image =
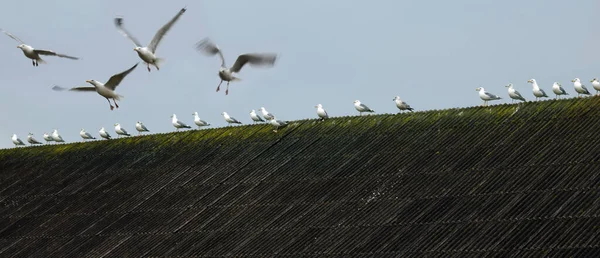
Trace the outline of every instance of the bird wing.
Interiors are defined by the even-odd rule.
[[[515,90],[514,93],[516,95],[518,99],[525,100],[525,99],[519,92]]]
[[[586,87],[582,84],[581,86],[584,91],[585,94],[589,94],[589,92]]]
[[[238,57],[233,65],[230,69],[233,72],[239,72],[246,63],[255,66],[273,66],[276,60],[277,55],[273,53],[253,53],[249,54],[245,54],[238,56]]]
[[[24,145],[23,141],[21,139],[17,139],[17,141],[18,141],[20,145]]]
[[[77,60],[80,58],[62,54],[60,54],[50,50],[48,50],[34,49],[34,52],[40,55],[54,56],[71,59],[73,60]]]
[[[544,97],[548,97],[544,90],[540,89],[539,89],[542,94]]]
[[[36,144],[40,144],[42,143],[38,141],[32,137],[31,139],[30,137],[31,143]]]
[[[213,56],[217,54],[218,54],[221,60],[221,67],[226,67],[225,60],[222,52],[219,48],[211,39],[207,37],[196,44],[196,48],[197,50],[202,52],[209,56]]]
[[[488,92],[485,92],[485,94],[489,97],[493,99],[496,98],[501,98],[499,96],[492,94]]]
[[[564,90],[565,89],[559,86],[559,88],[563,94],[568,95],[570,95]]]
[[[146,127],[145,125],[141,124],[141,128],[145,131],[149,131]]]
[[[71,89],[64,88],[57,85],[54,85],[52,88],[53,90],[58,91],[62,91],[67,90],[72,91],[89,92],[95,92],[96,90],[96,88],[94,87],[86,87],[86,86],[70,88]]]
[[[137,64],[127,70],[118,74],[113,75],[106,83],[104,86],[114,91],[116,88],[125,77],[126,76],[132,71],[136,68],[139,63],[135,63]]]
[[[17,41],[21,43],[21,44],[25,44],[26,43],[22,41],[22,40],[8,32],[3,30],[4,29],[0,29],[0,30],[8,36]]]
[[[148,47],[152,52],[153,53],[155,53],[156,49],[158,46],[161,40],[168,31],[186,10],[184,6],[169,22],[159,29],[153,38]]]
[[[360,106],[362,109],[370,111],[371,109],[367,106],[361,103]]]
[[[133,37],[131,33],[130,33],[124,28],[123,23],[123,19],[122,17],[118,17],[113,20],[118,31],[119,32],[124,36],[130,40],[136,47],[143,47],[135,37]]]
[[[188,125],[178,120],[177,123],[178,125],[184,127],[188,127]]]

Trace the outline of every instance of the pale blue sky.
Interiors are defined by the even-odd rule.
[[[392,100],[397,94],[419,111],[481,105],[475,87],[482,86],[509,101],[504,85],[510,82],[528,99],[532,99],[531,86],[525,82],[532,77],[549,93],[552,81],[559,81],[571,95],[575,94],[570,79],[578,77],[591,88],[589,80],[600,75],[600,44],[598,2],[589,0],[575,1],[501,1],[479,0],[429,1],[374,0],[370,1],[324,0],[283,1],[279,0],[127,1],[106,0],[100,1],[51,1],[31,0],[25,5],[17,1],[5,1],[0,9],[0,27],[16,35],[33,47],[52,50],[81,57],[78,61],[46,56],[47,63],[34,68],[9,37],[0,34],[0,91],[1,147],[13,147],[10,136],[15,132],[24,142],[29,131],[42,141],[42,134],[56,128],[67,142],[80,141],[79,132],[82,127],[95,136],[103,125],[113,136],[116,121],[133,134],[135,121],[143,121],[152,132],[174,131],[169,116],[174,113],[185,123],[193,124],[192,112],[196,111],[215,128],[227,125],[220,114],[224,111],[245,123],[251,123],[249,111],[263,106],[282,120],[316,118],[314,105],[321,103],[331,116],[357,115],[352,102],[357,98],[381,114],[398,112]],[[133,50],[133,45],[114,28],[113,17],[123,15],[126,28],[144,44],[148,44],[157,30],[184,6],[188,9],[163,40],[156,53],[167,60],[159,70],[148,73],[143,63],[122,82],[116,91],[125,97],[119,104],[121,108],[110,111],[105,99],[95,93],[57,92],[50,90],[53,83],[64,87],[85,86],[87,78],[103,81],[141,61]],[[275,67],[266,69],[246,66],[239,75],[243,81],[231,83],[229,96],[217,92],[219,59],[199,54],[192,46],[207,35],[221,47],[230,66],[240,54],[250,52],[275,52],[280,54]]]

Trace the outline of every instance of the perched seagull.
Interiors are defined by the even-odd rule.
[[[122,95],[119,95],[114,92],[116,88],[127,75],[136,68],[139,63],[134,65],[134,66],[127,70],[118,74],[111,76],[109,80],[104,84],[95,80],[86,80],[86,82],[92,84],[94,87],[76,87],[69,89],[69,91],[90,92],[96,91],[100,95],[106,98],[110,106],[110,109],[113,110],[114,108],[109,99],[112,98],[114,103],[117,108],[119,107],[116,101],[123,97]],[[54,85],[52,89],[58,91],[62,91],[67,89],[56,85]]]
[[[395,96],[395,98],[393,99],[397,107],[400,111],[406,110],[413,111],[413,109],[408,103],[401,100],[399,96]]]
[[[15,144],[15,148],[16,147],[20,145],[26,145],[16,136],[18,135],[14,134],[13,135],[11,138],[12,142]]]
[[[51,135],[52,139],[56,142],[64,142],[63,138],[59,135],[57,129],[54,129],[53,133]]]
[[[198,112],[194,112],[193,114],[194,118],[194,122],[200,129],[203,126],[209,126],[211,125],[207,122],[199,118],[201,117],[198,116]]]
[[[32,133],[29,133],[27,137],[27,141],[32,145],[37,144],[42,144],[42,143],[38,141],[34,138]]]
[[[44,132],[43,137],[46,142],[49,142],[54,141],[54,140],[51,135],[47,134],[49,133],[45,133]]]
[[[80,135],[84,140],[89,139],[97,139],[91,135],[91,134],[87,132],[82,128],[79,134],[80,134]]]
[[[375,111],[371,109],[367,106],[363,104],[358,100],[355,100],[354,102],[354,106],[361,116],[363,112],[375,112]]]
[[[53,51],[49,50],[34,49],[34,48],[26,44],[21,40],[15,36],[8,32],[1,29],[0,30],[4,33],[13,39],[21,43],[16,47],[21,49],[26,57],[33,60],[32,61],[33,66],[38,66],[39,63],[47,63],[39,55],[54,56],[71,59],[75,60],[79,59],[79,58],[66,55],[57,53]]]
[[[600,82],[597,78],[593,78],[595,79],[591,80],[593,88],[596,90],[596,95],[598,95],[598,93],[600,90]]]
[[[274,115],[266,110],[264,107],[261,107],[259,110],[259,112],[260,110],[263,116],[266,120],[270,120],[274,118]]]
[[[315,106],[317,109],[317,115],[319,116],[320,120],[324,120],[328,118],[328,114],[327,113],[325,109],[324,111],[322,104],[318,104]]]
[[[174,114],[171,116],[172,120],[172,125],[175,127],[177,131],[181,128],[190,128],[192,127],[178,120],[175,114]]]
[[[238,56],[234,64],[229,68],[227,68],[223,54],[217,45],[208,38],[206,38],[196,43],[196,49],[203,52],[210,57],[218,54],[221,60],[221,66],[218,74],[221,80],[216,90],[218,92],[223,81],[227,81],[226,96],[228,93],[228,89],[230,81],[239,81],[240,78],[235,77],[234,73],[239,73],[243,66],[247,63],[253,66],[273,66],[276,60],[277,55],[273,53],[249,53]]]
[[[111,138],[110,134],[106,131],[104,127],[102,127],[99,131],[100,136],[103,138],[108,139],[106,140],[110,139],[111,139]]]
[[[265,120],[260,117],[253,108],[250,113],[250,115],[251,119],[255,122],[253,123],[260,122],[265,122]]]
[[[137,121],[135,127],[138,132],[138,135],[141,135],[142,132],[149,132],[149,131],[143,123],[139,121]]]
[[[570,95],[563,89],[565,88],[562,88],[560,83],[556,82],[554,82],[552,87],[552,91],[556,94],[555,99],[559,98],[560,95]]]
[[[136,51],[139,57],[147,64],[147,68],[150,73],[151,70],[149,65],[153,65],[159,71],[159,63],[164,59],[158,58],[155,54],[157,48],[161,40],[174,24],[186,10],[185,6],[166,24],[158,30],[149,45],[145,47],[123,27],[123,17],[118,17],[114,19],[115,25],[117,29],[121,34],[127,38],[132,41],[135,46],[134,51]]]
[[[233,117],[232,117],[227,114],[227,112],[222,112],[222,114],[226,122],[228,122],[228,124],[234,123],[237,124],[242,124],[242,123]]]
[[[591,95],[591,94],[587,89],[581,82],[579,78],[576,78],[571,81],[574,82],[574,86],[575,90],[578,94],[578,96],[579,98],[581,94],[587,95]]]
[[[288,121],[277,120],[274,116],[274,118],[270,120],[270,123],[276,128],[272,131],[276,133],[277,133],[278,129],[281,128],[286,127],[288,125]]]
[[[511,103],[514,103],[514,100],[518,100],[525,101],[527,100],[517,91],[513,88],[513,84],[511,83],[509,83],[509,84],[504,87],[507,87],[508,89],[508,94],[511,99],[512,99]]]
[[[536,100],[543,97],[548,97],[546,93],[539,87],[535,79],[531,79],[527,81],[527,82],[532,84],[533,90],[533,94],[536,98]]]
[[[501,97],[485,91],[486,90],[482,87],[479,87],[475,90],[479,92],[479,95],[482,100],[484,100],[484,106],[487,106],[487,102],[493,100],[497,100],[501,99]]]
[[[116,131],[117,135],[121,135],[130,136],[130,135],[124,128],[120,127],[122,126],[118,123],[113,124],[115,125],[115,133]]]

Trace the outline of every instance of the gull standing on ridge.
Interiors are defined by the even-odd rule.
[[[399,96],[395,96],[395,98],[393,100],[395,103],[397,107],[400,111],[406,110],[413,111],[413,109],[408,103],[401,100]]]
[[[259,112],[260,110],[263,116],[266,120],[270,120],[274,118],[274,115],[266,110],[264,107],[261,107],[259,110]]]
[[[328,115],[326,111],[323,107],[322,104],[318,104],[315,106],[317,109],[317,114],[319,117],[321,121],[322,121],[328,118]]]
[[[511,83],[510,83],[504,87],[507,87],[508,89],[508,94],[511,99],[511,103],[514,103],[514,100],[518,100],[525,101],[527,100],[517,91],[513,88],[513,84]]]
[[[174,114],[171,116],[172,120],[172,124],[176,129],[177,132],[180,128],[190,128],[192,127],[178,120],[175,114]]]
[[[250,113],[250,116],[254,123],[259,122],[265,122],[265,120],[264,120],[258,115],[254,109],[252,109]]]
[[[17,41],[22,43],[16,47],[21,49],[26,57],[33,60],[32,61],[33,66],[37,66],[41,63],[47,63],[42,59],[41,59],[40,55],[54,56],[71,59],[75,60],[79,59],[79,58],[57,53],[53,51],[49,50],[34,49],[34,48],[26,44],[21,40],[15,36],[4,30],[0,29],[4,33],[8,36]]]
[[[596,78],[594,78],[591,80],[593,88],[596,90],[596,95],[598,95],[598,93],[600,90],[600,81]]]
[[[222,114],[226,122],[228,122],[229,126],[232,123],[238,124],[242,124],[242,123],[233,117],[230,116],[226,113],[228,112],[222,112]]]
[[[116,88],[125,77],[132,71],[136,68],[139,63],[134,65],[134,66],[127,70],[118,74],[111,76],[109,80],[104,84],[95,80],[86,80],[86,82],[92,84],[94,87],[76,87],[69,89],[69,91],[90,92],[96,91],[100,95],[106,98],[110,106],[110,109],[113,110],[114,108],[109,99],[112,98],[115,104],[116,108],[120,108],[119,107],[116,101],[124,97],[121,95],[119,95],[114,92]],[[62,91],[67,89],[54,84],[52,89],[58,91]]]
[[[87,139],[97,139],[91,135],[91,134],[87,132],[82,128],[79,134],[80,134],[80,135],[84,140],[85,141]]]
[[[354,106],[357,111],[359,111],[359,115],[362,115],[363,112],[375,112],[375,111],[371,109],[367,106],[361,103],[359,100],[355,100],[354,102]]]
[[[13,135],[11,138],[12,142],[15,144],[15,148],[16,147],[20,145],[26,145],[16,136],[18,135],[14,134]]]
[[[104,127],[102,127],[99,131],[100,136],[103,138],[108,139],[106,140],[110,139],[111,139],[111,138],[110,134],[106,131]]]
[[[38,141],[34,138],[32,133],[29,133],[27,137],[27,141],[32,145],[37,144],[42,144],[42,143]]]
[[[532,84],[533,90],[533,94],[536,98],[536,102],[539,98],[548,97],[548,96],[538,85],[535,79],[531,79],[527,81],[527,82]]]
[[[64,142],[63,138],[59,135],[57,129],[54,129],[53,133],[51,135],[52,139],[56,142]]]
[[[559,98],[560,95],[569,95],[562,87],[560,83],[556,82],[554,82],[552,88],[553,93],[555,93],[555,99]]]
[[[198,112],[194,112],[193,114],[194,118],[194,122],[197,126],[199,130],[202,126],[209,126],[211,125],[207,122],[199,118]]]
[[[149,131],[143,123],[139,121],[137,121],[135,127],[138,132],[138,135],[141,135],[142,132],[149,132]]]
[[[482,87],[479,87],[475,89],[479,92],[479,95],[482,100],[484,100],[484,105],[482,106],[486,106],[488,105],[488,101],[501,99],[501,97],[485,91],[486,90]]]
[[[591,95],[591,94],[587,89],[581,82],[579,78],[576,78],[571,81],[575,84],[574,85],[575,90],[578,94],[578,97],[582,97],[580,95],[582,94],[587,95]]]
[[[274,118],[270,120],[270,123],[276,128],[272,131],[276,133],[277,133],[278,129],[281,128],[285,127],[287,126],[289,122],[288,121],[278,120],[274,117]]]
[[[52,137],[52,136],[45,132],[43,135],[43,137],[46,142],[50,142],[54,141]]]
[[[136,51],[139,57],[147,64],[147,68],[149,72],[151,71],[150,66],[151,65],[155,66],[156,69],[159,70],[159,64],[164,59],[158,58],[155,54],[157,48],[161,40],[173,25],[180,17],[186,10],[185,6],[166,24],[158,30],[150,43],[147,47],[142,46],[142,44],[125,29],[123,25],[123,17],[118,17],[114,19],[115,25],[117,29],[120,33],[131,41],[132,41],[135,46],[134,51]]]
[[[124,128],[120,127],[122,126],[118,123],[113,124],[115,125],[115,131],[117,134],[119,138],[119,135],[131,136],[130,135]]]
[[[247,63],[252,66],[273,66],[276,60],[277,55],[273,53],[250,53],[239,55],[234,64],[229,68],[227,68],[223,54],[219,47],[213,42],[208,37],[196,43],[196,49],[210,56],[213,56],[218,54],[221,60],[221,66],[218,73],[221,80],[216,90],[218,92],[223,81],[227,81],[226,95],[228,95],[228,88],[231,81],[238,81],[241,79],[234,76],[235,73],[239,73],[243,66]]]

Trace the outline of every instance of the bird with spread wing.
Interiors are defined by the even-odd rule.
[[[23,41],[17,37],[6,31],[0,29],[2,32],[11,38],[20,43],[21,44],[16,47],[22,50],[24,55],[28,58],[32,60],[33,66],[37,66],[41,63],[47,63],[39,55],[51,56],[55,56],[74,60],[78,60],[80,58],[62,54],[60,54],[53,51],[49,50],[36,49],[28,45]]]

